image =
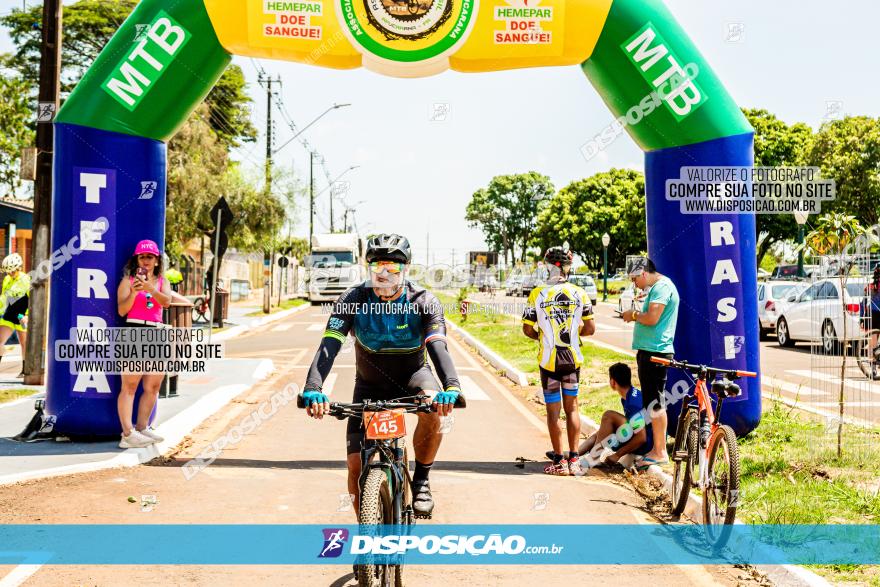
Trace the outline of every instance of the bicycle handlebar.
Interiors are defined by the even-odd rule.
[[[710,374],[719,374],[737,377],[758,377],[756,372],[732,369],[722,369],[704,365],[700,365],[690,364],[684,361],[677,361],[673,359],[666,359],[659,357],[651,357],[649,361],[659,364],[675,368],[682,369],[694,372],[705,371]]]
[[[412,402],[403,402],[395,400],[384,400],[353,403],[331,402],[329,415],[354,415],[368,411],[377,411],[397,409],[402,409],[409,413],[415,413],[420,412],[429,413],[433,411],[429,396],[425,395],[413,396],[418,401]],[[465,397],[459,394],[454,405],[455,408],[464,409],[467,405]],[[302,392],[297,397],[297,407],[301,409],[306,408]]]

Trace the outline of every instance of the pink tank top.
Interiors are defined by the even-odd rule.
[[[141,290],[136,297],[134,303],[126,317],[130,319],[143,320],[153,322],[162,322],[162,308],[156,299],[151,295],[152,308],[148,308],[147,301],[147,293]],[[159,276],[157,284],[157,289],[161,291],[163,281],[163,277]],[[130,283],[133,283],[135,277],[130,277]]]

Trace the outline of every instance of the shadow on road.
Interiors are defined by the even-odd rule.
[[[298,470],[340,470],[346,468],[346,463],[342,458],[331,460],[273,460],[251,459],[217,458],[207,466],[214,467],[279,469]],[[535,462],[525,462],[523,468],[519,468],[516,462],[457,462],[436,461],[432,468],[433,471],[448,472],[465,472],[485,474],[512,475],[543,475],[543,463]],[[191,460],[178,458],[166,459],[158,458],[146,463],[147,466],[182,467]]]

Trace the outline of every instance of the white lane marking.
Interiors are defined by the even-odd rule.
[[[491,399],[475,381],[470,376],[461,376],[460,380],[463,396],[469,401],[489,401]]]
[[[271,329],[271,332],[281,332],[286,331],[292,328],[295,325],[292,323],[283,323],[277,325]]]
[[[303,348],[298,350],[296,354],[291,358],[291,362],[295,365],[299,365],[304,356],[308,353],[309,349],[307,348]]]
[[[306,329],[308,331],[320,331],[324,329],[326,324],[322,323],[314,323],[309,325]]]
[[[330,373],[327,377],[323,384],[322,389],[323,393],[329,396],[332,394],[334,387],[338,377],[338,374],[334,373]]]
[[[42,567],[42,564],[22,564],[17,566],[8,574],[0,580],[0,587],[18,587],[22,585]]]
[[[622,327],[624,328],[619,328],[599,322],[596,322],[596,332],[631,332],[633,328]]]
[[[485,377],[494,388],[520,413],[534,426],[543,434],[547,433],[547,425],[518,401],[501,383],[497,381],[492,373],[486,372],[472,356],[468,350],[458,341],[454,337],[450,337],[446,340],[459,350],[459,352],[471,366],[483,372]]]
[[[811,379],[816,379],[834,384],[839,386],[841,381],[839,377],[816,371],[804,370],[786,370],[786,373],[806,378],[807,382]],[[860,380],[845,380],[845,386],[849,388],[860,391],[866,391],[873,394],[880,394],[880,389],[874,384],[866,379]],[[828,392],[822,392],[823,395]]]

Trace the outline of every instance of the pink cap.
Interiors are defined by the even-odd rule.
[[[133,256],[136,256],[142,254],[152,254],[160,258],[161,254],[158,245],[154,241],[150,240],[141,240],[136,246]]]

